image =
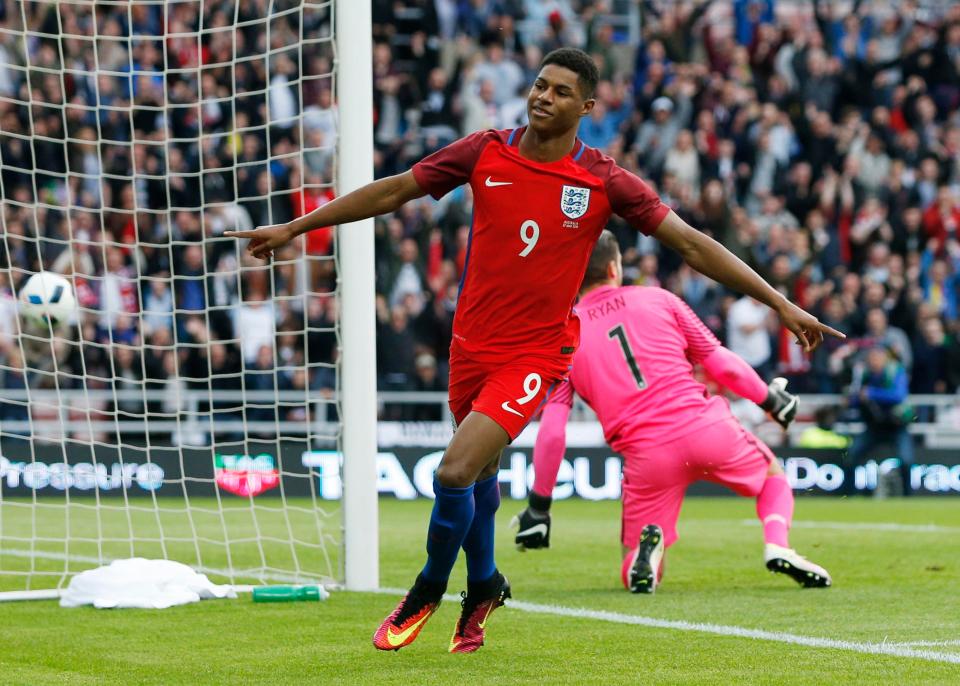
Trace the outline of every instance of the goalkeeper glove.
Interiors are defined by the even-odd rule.
[[[768,394],[766,400],[759,406],[769,413],[771,417],[786,430],[795,417],[798,409],[799,399],[796,395],[791,394],[786,391],[787,382],[785,378],[779,377],[771,381],[768,387]]]
[[[549,548],[549,542],[551,522],[549,511],[550,504],[552,499],[530,492],[530,505],[511,520],[511,527],[517,528],[515,543],[519,551],[525,551],[529,549]]]

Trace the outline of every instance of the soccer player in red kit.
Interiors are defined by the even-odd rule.
[[[474,215],[451,344],[449,400],[457,427],[434,478],[435,501],[427,533],[427,561],[407,595],[377,629],[372,640],[378,649],[396,650],[412,642],[439,605],[460,548],[466,553],[467,590],[448,650],[471,653],[482,645],[489,616],[510,594],[510,587],[494,563],[494,518],[501,499],[497,479],[501,452],[533,417],[553,386],[564,379],[578,343],[579,322],[571,310],[594,243],[613,212],[675,249],[695,269],[774,308],[807,349],[816,348],[825,332],[836,333],[790,302],[721,245],[681,221],[641,180],[577,139],[578,120],[592,111],[598,72],[589,55],[576,49],[559,49],[546,56],[527,98],[529,125],[512,131],[484,131],[469,135],[419,162],[410,171],[378,181],[342,196],[292,223],[227,234],[249,239],[248,252],[263,259],[296,236],[314,228],[347,223],[395,211],[407,201],[429,194],[436,198],[467,182],[474,193]]]

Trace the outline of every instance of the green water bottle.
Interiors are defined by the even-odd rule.
[[[326,595],[318,585],[304,585],[300,586],[282,585],[274,585],[272,586],[259,586],[254,588],[252,594],[254,602],[284,602],[307,601],[318,601]]]

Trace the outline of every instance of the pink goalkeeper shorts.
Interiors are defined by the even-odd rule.
[[[686,489],[692,482],[704,480],[724,485],[742,496],[755,497],[761,490],[774,455],[767,446],[740,425],[736,419],[730,417],[697,430],[668,443],[624,455],[621,542],[630,549],[637,546],[643,526],[656,523],[663,529],[665,546],[669,546],[678,539],[676,525]]]

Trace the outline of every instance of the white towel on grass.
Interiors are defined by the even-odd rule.
[[[97,608],[129,608],[160,609],[211,598],[235,598],[236,594],[231,586],[214,584],[203,574],[199,574],[187,565],[167,560],[150,560],[142,558],[115,560],[108,565],[82,572],[73,577],[61,597],[60,602],[61,607],[74,607],[91,604]]]

